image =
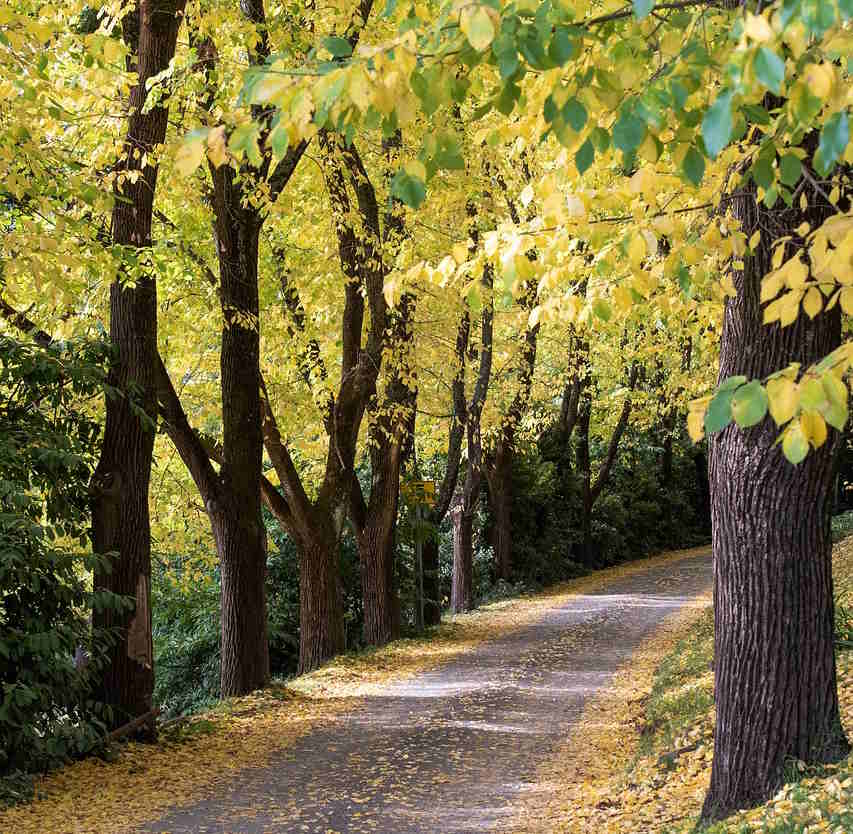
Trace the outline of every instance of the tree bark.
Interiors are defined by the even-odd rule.
[[[471,610],[473,606],[473,513],[466,513],[460,503],[451,510],[451,516],[453,524],[453,559],[450,609],[452,613],[460,613]]]
[[[493,518],[492,540],[497,578],[510,581],[512,573],[512,476],[513,446],[500,440],[489,457],[487,468],[490,504]]]
[[[300,549],[300,647],[298,673],[302,674],[317,668],[346,649],[346,637],[342,609],[342,600],[338,559],[338,538],[317,536],[311,543],[303,543]]]
[[[815,764],[836,761],[850,750],[840,722],[833,643],[834,617],[831,568],[830,507],[833,464],[839,434],[830,428],[828,441],[796,467],[787,462],[776,442],[778,430],[768,417],[759,426],[743,431],[733,425],[710,438],[710,469],[714,564],[716,729],[712,776],[702,815],[705,820],[723,818],[738,809],[765,802],[780,786],[786,761],[794,758]],[[744,270],[732,273],[737,296],[726,301],[720,360],[720,381],[736,373],[760,379],[794,361],[808,367],[840,344],[840,317],[837,309],[810,320],[803,313],[791,326],[763,325],[759,294],[762,277],[769,271],[772,240],[791,233],[804,219],[816,226],[834,210],[812,193],[810,209],[769,210],[756,203],[754,188],[742,188],[732,199],[732,209],[747,237],[761,227],[763,240],[755,255],[746,257]]]
[[[430,513],[428,520],[432,528],[431,535],[423,542],[424,597],[424,625],[429,626],[440,624],[442,593],[441,595],[438,531],[448,511],[457,485],[460,466],[462,442],[465,437],[468,411],[465,390],[466,355],[470,336],[470,316],[466,307],[459,320],[455,348],[456,368],[451,386],[452,398],[452,414],[448,437],[447,464],[436,502]]]
[[[148,495],[156,420],[157,305],[155,279],[143,274],[132,288],[117,280],[110,289],[110,339],[117,353],[108,378],[111,386],[123,393],[106,397],[106,422],[101,456],[92,480],[92,550],[109,558],[108,568],[96,570],[93,587],[131,598],[135,602],[131,611],[94,610],[93,627],[115,629],[118,638],[111,648],[101,683],[101,696],[112,709],[111,726],[116,727],[151,710],[153,690],[153,652],[150,595],[150,525]],[[123,29],[140,79],[130,94],[130,116],[123,157],[118,167],[117,196],[112,215],[112,242],[132,250],[151,246],[151,230],[157,167],[142,162],[165,138],[169,110],[163,104],[143,113],[147,80],[166,69],[174,55],[184,0],[155,4],[148,0],[140,0],[138,9],[130,14]],[[125,172],[140,172],[137,179],[123,178]]]
[[[264,686],[269,677],[265,584],[266,566],[266,538],[261,515],[261,485],[263,445],[260,397],[260,351],[258,277],[258,250],[261,219],[257,210],[247,204],[243,188],[235,182],[236,171],[225,165],[212,170],[220,276],[220,295],[223,317],[220,357],[223,433],[223,458],[220,474],[221,489],[219,505],[208,507],[221,566],[221,693],[223,697],[244,694]]]

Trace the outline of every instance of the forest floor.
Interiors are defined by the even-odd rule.
[[[566,807],[553,800],[564,797],[570,740],[614,739],[617,749],[630,747],[624,718],[647,692],[656,665],[708,607],[711,563],[708,549],[669,554],[607,570],[537,595],[491,605],[479,611],[450,619],[431,638],[399,641],[382,650],[341,658],[319,671],[246,698],[230,700],[154,745],[125,744],[114,761],[87,759],[43,779],[36,802],[0,813],[0,830],[26,834],[120,834],[220,834],[402,832],[414,834],[459,834],[463,832],[555,830],[556,819],[565,820]],[[571,745],[573,774],[582,777],[587,748]]]

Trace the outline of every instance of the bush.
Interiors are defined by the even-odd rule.
[[[85,398],[97,397],[104,382],[105,349],[100,344],[82,343],[55,345],[45,349],[0,336],[0,525],[0,774],[12,776],[2,791],[6,797],[19,795],[20,774],[44,770],[87,752],[101,741],[108,715],[95,696],[95,687],[111,634],[92,633],[87,616],[94,606],[118,606],[128,603],[105,593],[92,594],[88,580],[95,559],[85,552],[89,523],[87,486],[98,454],[99,426],[82,407]],[[74,663],[75,654],[89,658],[87,663]]]

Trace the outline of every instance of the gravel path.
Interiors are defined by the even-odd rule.
[[[261,768],[248,769],[228,781],[220,794],[172,812],[138,831],[148,834],[286,834],[293,832],[316,834],[471,834],[502,829],[519,792],[533,788],[538,765],[555,749],[583,710],[586,699],[607,685],[611,676],[666,617],[709,587],[711,579],[710,552],[614,581],[598,593],[573,597],[559,607],[550,608],[538,622],[399,684],[391,684],[357,710],[337,720],[333,727],[316,729]]]

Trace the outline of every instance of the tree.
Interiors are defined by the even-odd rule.
[[[710,438],[711,509],[715,566],[715,688],[717,716],[711,785],[702,811],[705,819],[721,819],[739,808],[761,803],[779,787],[787,759],[830,763],[846,756],[850,749],[841,724],[836,683],[830,525],[833,467],[840,436],[836,430],[798,467],[788,461],[777,442],[774,424],[769,417],[754,422],[743,413],[754,404],[743,388],[731,406],[745,429],[732,425]],[[839,347],[842,319],[838,307],[810,317],[802,311],[789,326],[762,323],[761,282],[771,270],[774,242],[791,235],[803,221],[818,226],[836,211],[813,185],[805,209],[771,210],[757,200],[754,186],[742,188],[732,202],[732,211],[747,236],[761,230],[762,241],[732,275],[738,294],[727,301],[722,335],[719,378],[724,387],[742,376],[759,380],[795,362],[807,368]],[[797,509],[795,523],[781,522],[792,506]],[[758,668],[761,675],[743,673]]]
[[[481,430],[481,416],[488,392],[492,363],[494,304],[492,270],[488,264],[483,267],[480,280],[483,296],[481,318],[478,369],[471,397],[465,408],[465,424],[467,447],[466,473],[459,502],[452,509],[453,529],[453,561],[450,609],[454,614],[470,610],[473,606],[473,521],[482,481],[483,450]],[[476,232],[472,237],[476,240]]]
[[[92,620],[96,629],[118,629],[122,637],[117,641],[103,670],[103,699],[114,707],[114,724],[151,711],[154,675],[150,599],[150,527],[148,495],[156,416],[157,313],[155,276],[145,271],[129,280],[121,275],[110,288],[110,339],[116,351],[108,382],[115,393],[106,397],[106,419],[101,456],[92,479],[92,543],[94,552],[112,557],[107,568],[95,570],[94,587],[136,600],[132,610],[95,609]],[[112,224],[112,241],[136,260],[150,244],[157,166],[149,156],[165,139],[169,108],[161,102],[145,109],[149,81],[167,68],[174,55],[184,2],[176,0],[154,7],[150,0],[142,0],[122,21],[123,35],[129,50],[128,69],[136,68],[138,79],[130,94],[130,113],[122,158],[118,161]]]

